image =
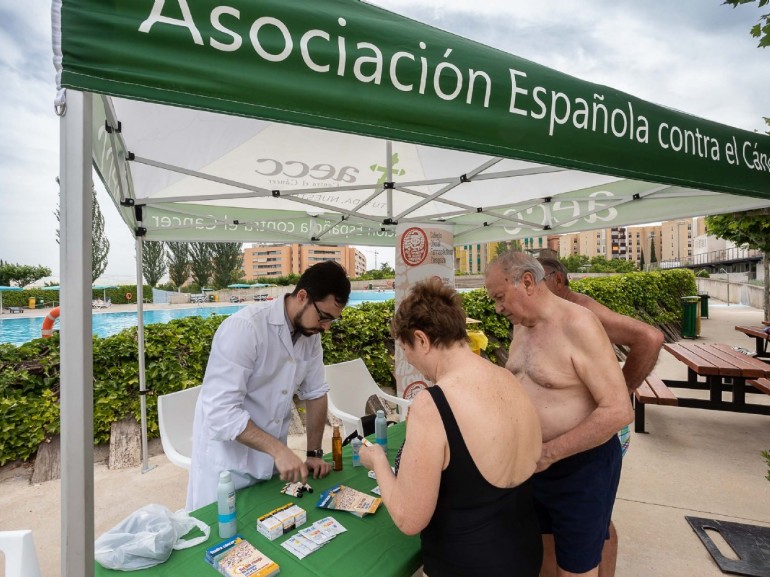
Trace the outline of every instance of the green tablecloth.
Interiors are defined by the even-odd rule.
[[[279,493],[284,484],[278,477],[237,492],[236,503],[239,534],[280,565],[280,575],[285,576],[354,577],[410,577],[421,565],[420,542],[418,536],[406,536],[395,527],[385,507],[381,505],[375,514],[360,518],[349,513],[317,508],[315,505],[321,492],[334,485],[342,483],[368,493],[377,483],[367,476],[368,471],[363,467],[352,468],[350,446],[343,448],[343,471],[330,473],[325,479],[308,479],[315,492],[298,499]],[[295,530],[271,542],[256,531],[256,521],[259,516],[289,502],[293,502],[307,511],[307,526],[329,514],[339,521],[347,530],[322,548],[300,560],[280,546],[288,537],[297,534]],[[140,577],[213,577],[219,574],[204,561],[205,549],[219,542],[216,504],[214,503],[191,513],[211,526],[211,537],[204,543],[186,550],[174,551],[167,562],[145,570],[128,573],[106,569],[96,563],[95,576],[133,575]],[[404,423],[389,427],[389,458],[392,463],[405,435]]]

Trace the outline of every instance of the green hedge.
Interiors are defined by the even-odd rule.
[[[681,321],[681,297],[697,295],[697,287],[693,272],[687,269],[674,269],[648,273],[634,272],[606,277],[585,278],[569,283],[573,290],[590,296],[614,311],[630,316],[654,325],[675,323]]]
[[[28,289],[21,291],[3,291],[3,307],[17,306],[27,308],[30,298],[35,298],[37,303],[60,303],[60,295],[59,290]],[[95,288],[92,292],[92,300],[102,299],[106,296],[113,304],[124,304],[135,303],[137,294],[136,285],[121,285],[114,288],[104,290]],[[143,284],[143,297],[145,301],[152,301],[152,287]],[[126,299],[126,293],[131,295],[131,300]]]
[[[15,460],[29,460],[44,439],[59,432],[59,337],[56,333],[52,338],[34,340],[18,347],[8,344],[0,345],[0,465]],[[216,315],[208,318],[191,317],[145,326],[148,429],[148,437],[158,437],[157,395],[196,386],[202,382],[213,336],[224,316]],[[130,415],[140,420],[137,328],[130,328],[108,338],[93,337],[94,418],[94,443],[99,444],[109,441],[111,423]],[[612,277],[585,279],[573,283],[574,290],[586,293],[615,310],[655,324],[675,322],[681,317],[680,296],[696,294],[694,275],[690,271],[673,270],[653,273],[631,273]],[[394,311],[394,300],[367,303],[344,309],[341,321],[323,334],[324,362],[329,364],[361,357],[380,386],[393,386],[394,343],[389,334],[389,323]],[[462,293],[467,315],[482,322],[480,327],[491,340],[485,355],[494,359],[496,350],[510,346],[511,324],[495,313],[494,305],[484,289]]]
[[[8,344],[0,344],[0,465],[15,460],[25,460],[34,454],[44,437],[59,433],[59,336],[56,332],[52,338],[33,340],[18,347]],[[148,436],[158,437],[157,412],[157,396],[201,384],[214,333],[226,316],[216,315],[207,318],[193,317],[173,320],[165,324],[150,324],[145,327],[145,350],[146,384],[151,393],[147,395]],[[111,424],[131,414],[140,421],[139,379],[137,330],[135,326],[107,338],[93,337],[94,443],[99,444],[109,441]]]

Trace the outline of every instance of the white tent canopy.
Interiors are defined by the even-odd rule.
[[[768,206],[768,199],[733,195],[612,176],[475,153],[381,139],[136,101],[103,97],[95,103],[95,139],[107,153],[95,156],[101,173],[117,175],[109,189],[116,203],[144,208],[141,213],[123,209],[123,215],[132,230],[144,227],[146,240],[258,241],[393,246],[395,223],[451,223],[456,245],[579,231]],[[121,171],[112,170],[114,149],[129,161],[118,161]],[[120,125],[121,132],[107,132],[103,127]]]
[[[97,0],[53,0],[53,34],[59,86],[58,105],[63,114],[61,135],[61,292],[62,575],[93,575],[93,442],[90,254],[91,168],[93,164],[137,241],[137,277],[140,281],[142,240],[306,242],[381,246],[394,244],[396,224],[450,225],[456,245],[607,227],[770,206],[770,139],[648,103],[608,87],[591,84],[355,0],[232,0],[221,6],[209,0],[140,0],[107,5]]]

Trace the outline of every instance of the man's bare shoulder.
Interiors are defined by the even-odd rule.
[[[578,292],[570,291],[567,301],[568,300],[573,303],[588,309],[597,314],[597,311],[608,308],[589,296]]]
[[[593,305],[603,306],[588,296],[572,292],[569,299],[560,299],[563,304],[561,314],[566,314],[575,319],[584,319],[588,317],[592,317],[597,314],[593,309]]]

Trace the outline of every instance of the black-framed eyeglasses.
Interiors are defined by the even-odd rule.
[[[327,323],[332,324],[337,323],[340,319],[340,317],[334,317],[325,313],[318,308],[314,300],[311,301],[316,311],[319,318],[319,323]]]

